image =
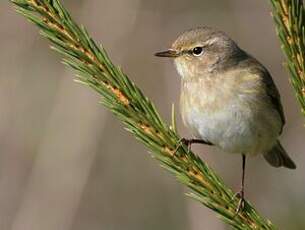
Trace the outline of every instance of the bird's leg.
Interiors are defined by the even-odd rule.
[[[187,146],[188,150],[188,153],[191,149],[192,144],[198,144],[213,145],[213,144],[207,141],[200,139],[190,139],[182,138],[179,142],[179,143],[176,149],[175,150],[175,154],[178,150],[183,144]]]
[[[245,173],[246,157],[246,155],[244,154],[242,154],[242,176],[241,187],[240,191],[235,195],[239,198],[238,206],[236,210],[236,214],[237,214],[241,211],[242,211],[245,205],[244,193],[244,189]]]
[[[188,139],[182,138],[181,141],[184,144],[188,147],[188,150],[191,150],[192,144],[200,144],[211,145],[213,144],[209,142],[201,139]]]

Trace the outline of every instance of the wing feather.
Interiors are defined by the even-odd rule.
[[[254,58],[249,55],[246,55],[246,58],[239,63],[240,66],[242,66],[247,69],[254,74],[262,76],[261,77],[263,85],[264,84],[267,95],[269,98],[274,109],[278,112],[282,122],[282,125],[280,133],[281,135],[285,121],[285,117],[282,104],[281,103],[280,95],[278,90],[270,74],[266,68],[259,62]]]

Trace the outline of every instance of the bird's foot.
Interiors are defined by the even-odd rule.
[[[235,215],[237,215],[244,210],[246,202],[244,196],[244,191],[242,190],[238,192],[232,197],[231,203],[232,202],[237,198],[238,200],[238,204],[236,210]]]
[[[179,141],[179,142],[174,152],[174,156],[176,154],[180,147],[183,147],[181,146],[186,145],[187,147],[187,152],[188,154],[191,150],[192,144],[199,144],[210,145],[214,145],[208,141],[207,141],[200,139],[191,139],[181,138]]]
[[[244,210],[245,206],[245,202],[246,203],[244,198],[242,197],[240,197],[236,211],[236,215],[237,215]]]
[[[194,144],[193,139],[190,139],[182,138],[180,141],[182,144],[187,146],[187,151],[188,153],[192,150],[191,149],[193,142]]]
[[[175,156],[180,147],[182,147],[184,145],[188,146],[187,147],[187,152],[189,153],[191,151],[192,139],[181,138],[179,141],[177,146],[174,152],[174,154]]]

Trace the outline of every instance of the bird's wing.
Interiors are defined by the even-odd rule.
[[[261,76],[262,81],[265,86],[266,92],[268,97],[269,97],[273,107],[279,113],[282,123],[280,134],[282,133],[282,129],[285,123],[285,118],[283,108],[281,103],[280,96],[279,92],[270,74],[266,68],[258,61],[254,58],[249,55],[246,54],[246,58],[242,61],[241,61],[240,65],[250,70],[253,74],[257,74]]]
[[[280,98],[280,95],[278,89],[277,89],[271,76],[267,70],[263,71],[262,74],[264,74],[263,78],[262,78],[264,83],[266,87],[266,91],[268,96],[270,97],[272,104],[276,110],[277,110],[281,118],[282,122],[282,127],[284,126],[285,122],[285,117],[283,109]],[[281,129],[281,131],[280,134],[282,131]]]

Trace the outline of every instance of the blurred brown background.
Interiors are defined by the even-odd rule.
[[[72,81],[73,73],[59,62],[60,56],[49,50],[47,42],[39,36],[36,28],[15,12],[7,1],[0,1],[0,230],[29,230],[101,230],[173,229],[180,230],[217,229],[227,229],[208,209],[184,196],[186,190],[169,174],[160,168],[149,156],[146,149],[124,130],[121,124],[99,104],[99,96],[87,88]],[[167,47],[179,33],[188,28],[200,25],[210,25],[225,31],[245,49],[254,55],[269,68],[279,88],[286,113],[287,123],[282,138],[283,144],[297,163],[297,171],[272,168],[260,157],[250,159],[247,170],[246,195],[262,214],[268,217],[281,229],[305,229],[304,141],[305,135],[304,122],[288,81],[287,71],[282,67],[283,58],[270,14],[269,1],[233,0],[95,0],[62,0],[75,19],[86,26],[94,38],[105,46],[114,62],[122,66],[126,72],[156,104],[164,118],[170,120],[171,103],[178,103],[179,79],[171,62],[155,58],[152,54]],[[213,148],[203,146],[194,148],[224,179],[229,186],[238,190],[240,178],[240,157],[227,155]],[[179,119],[179,130],[185,137],[188,133],[182,126]]]

